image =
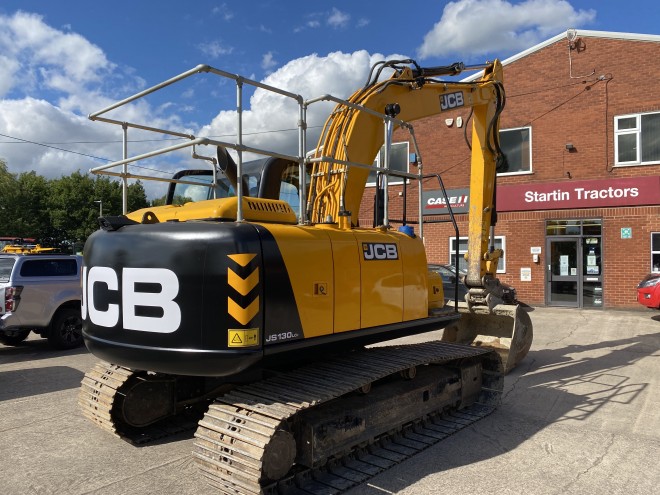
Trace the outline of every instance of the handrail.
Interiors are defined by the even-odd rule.
[[[419,201],[420,215],[422,210],[422,168],[420,160],[418,173],[413,173],[391,170],[386,160],[385,166],[375,166],[371,163],[361,163],[337,159],[329,156],[307,157],[307,111],[312,104],[328,101],[372,115],[382,120],[386,128],[395,125],[408,130],[412,137],[412,142],[418,157],[419,153],[412,124],[395,117],[329,94],[305,100],[301,95],[204,64],[200,64],[191,69],[112,104],[88,115],[90,120],[121,126],[124,132],[123,159],[89,169],[91,173],[118,177],[123,180],[124,194],[126,194],[129,178],[135,178],[173,183],[186,183],[180,179],[165,178],[140,174],[130,173],[127,168],[128,164],[188,148],[193,148],[192,158],[200,158],[194,150],[195,146],[210,145],[233,149],[237,154],[237,176],[242,176],[243,154],[250,153],[284,159],[299,163],[299,171],[301,179],[299,195],[299,224],[307,223],[306,212],[307,197],[305,167],[310,164],[324,162],[349,169],[354,167],[372,170],[387,177],[394,176],[419,182]],[[205,137],[174,129],[161,128],[111,117],[106,114],[197,74],[211,74],[230,79],[236,83],[237,121],[236,142],[231,142]],[[295,100],[299,107],[298,130],[298,155],[288,154],[246,145],[243,141],[243,85],[253,86]],[[128,128],[182,138],[183,142],[128,157],[127,141]],[[243,221],[242,204],[242,183],[238,181],[236,191],[239,201],[236,221]],[[420,224],[420,236],[423,236],[423,228]],[[117,167],[123,167],[121,171],[112,170]],[[388,224],[389,219],[385,218],[383,223]],[[124,214],[127,207],[124,203]]]

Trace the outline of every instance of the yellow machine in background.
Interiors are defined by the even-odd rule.
[[[45,248],[38,244],[8,244],[2,247],[1,253],[24,254],[28,254],[51,253],[57,250],[56,248]]]
[[[146,129],[189,139],[187,143],[118,161],[93,171],[129,178],[130,173],[110,170],[143,158],[191,146],[195,157],[211,162],[210,169],[174,176],[166,205],[101,219],[101,228],[87,240],[83,273],[83,333],[88,350],[104,360],[84,377],[79,402],[84,415],[101,427],[134,443],[149,440],[151,428],[197,406],[206,411],[196,433],[195,456],[208,479],[223,493],[273,493],[281,483],[305,470],[314,470],[400,429],[447,411],[474,411],[461,419],[463,425],[488,413],[498,402],[504,374],[528,353],[532,338],[531,320],[519,307],[501,305],[501,287],[495,275],[502,252],[491,247],[496,169],[506,161],[499,147],[499,117],[505,105],[500,62],[481,65],[483,76],[475,82],[447,82],[437,78],[465,70],[463,64],[427,69],[409,60],[377,63],[366,85],[345,101],[328,95],[312,100],[203,65],[93,114],[90,118],[130,128]],[[467,285],[469,289],[464,315],[444,303],[441,277],[428,271],[421,210],[422,165],[417,174],[390,171],[388,158],[394,126],[412,131],[412,121],[462,106],[473,109]],[[238,143],[229,143],[126,122],[106,115],[117,108],[200,72],[232,79],[238,84]],[[299,155],[286,155],[246,146],[242,141],[241,87],[248,83],[295,101],[299,106]],[[418,184],[419,230],[390,226],[387,182],[392,175]],[[369,173],[376,168],[384,188],[382,215],[373,229],[358,225],[359,211]],[[314,152],[307,156],[305,111],[313,103],[330,100],[336,103]],[[392,347],[364,348],[370,344],[445,328],[443,341]],[[246,150],[270,157],[256,162],[242,163]],[[199,156],[196,146],[215,145],[215,156]],[[372,162],[383,146],[386,165],[375,168]],[[393,74],[386,80],[378,80],[385,69]]]

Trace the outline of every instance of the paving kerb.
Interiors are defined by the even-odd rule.
[[[536,335],[528,358],[506,378],[502,404],[494,414],[347,492],[351,495],[456,493],[481,494],[652,494],[660,484],[660,400],[659,389],[660,313],[649,310],[629,311],[605,311],[547,308],[529,308]],[[134,447],[99,430],[80,415],[76,403],[80,380],[97,359],[83,349],[62,352],[50,350],[45,340],[31,337],[23,348],[0,347],[0,457],[3,463],[0,494],[211,494],[216,492],[201,477],[191,457],[192,435],[185,435],[144,447]],[[405,339],[411,341],[436,337],[434,333]]]

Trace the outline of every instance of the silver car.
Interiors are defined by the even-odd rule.
[[[7,345],[17,345],[24,341],[32,331],[48,339],[50,345],[59,349],[67,349],[82,346],[81,292],[80,277],[82,262],[82,256],[51,254],[0,254],[0,343]]]

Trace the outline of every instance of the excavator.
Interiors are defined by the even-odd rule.
[[[505,103],[501,64],[498,60],[468,69],[484,71],[473,83],[441,79],[468,70],[463,63],[422,69],[414,60],[391,60],[374,64],[366,84],[346,100],[327,95],[312,100],[203,65],[90,115],[90,119],[142,130],[155,129],[108,116],[109,112],[196,74],[213,74],[233,79],[239,89],[237,143],[179,133],[186,143],[123,159],[91,171],[127,178],[128,163],[192,146],[193,157],[211,162],[211,169],[182,171],[171,179],[166,204],[99,219],[101,228],[88,239],[84,251],[82,316],[87,349],[102,360],[84,376],[78,400],[82,413],[96,425],[129,442],[139,444],[177,432],[186,421],[196,425],[193,455],[206,479],[223,494],[296,493],[329,493],[336,493],[362,479],[354,477],[402,460],[412,443],[429,444],[491,412],[499,401],[505,374],[526,356],[532,341],[532,321],[520,307],[503,305],[496,270],[502,252],[491,245],[495,215],[495,177],[506,161],[499,145],[499,118]],[[389,159],[394,127],[408,130],[416,148],[412,122],[459,106],[472,109],[470,197],[466,285],[470,288],[463,305],[445,303],[440,276],[428,270],[420,208],[424,178],[420,161],[417,174],[390,170]],[[240,88],[247,83],[291,99],[299,105],[299,154],[271,153],[266,159],[243,163],[243,152],[265,152],[242,143]],[[393,228],[387,193],[391,176],[418,184],[419,220]],[[312,153],[306,151],[306,109],[321,100],[335,103]],[[374,226],[359,226],[359,214],[367,180],[375,170],[384,193],[376,198]],[[386,341],[444,329],[442,337],[412,344]],[[402,447],[382,447],[406,431],[415,436]],[[197,148],[213,145],[214,156],[198,155]],[[384,153],[384,165],[373,164],[378,152]]]

